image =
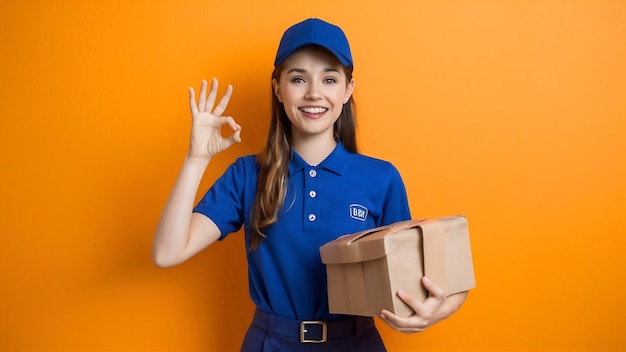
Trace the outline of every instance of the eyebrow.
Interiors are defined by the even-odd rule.
[[[307,70],[306,70],[302,68],[293,68],[286,72],[288,73],[288,74],[293,72],[300,73],[307,73]],[[324,72],[339,72],[339,70],[337,68],[333,67],[328,67],[324,69]]]

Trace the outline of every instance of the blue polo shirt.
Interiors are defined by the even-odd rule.
[[[253,301],[259,309],[281,317],[303,320],[331,320],[339,317],[328,313],[326,271],[319,254],[319,247],[340,236],[384,225],[411,218],[405,187],[397,169],[388,162],[349,152],[339,142],[337,147],[323,162],[316,166],[309,165],[294,151],[289,166],[288,189],[278,222],[263,231],[267,236],[258,249],[247,252],[250,294]],[[244,226],[247,248],[250,244],[250,233],[249,229],[251,210],[256,191],[259,166],[254,155],[238,158],[212,186],[193,210],[211,218],[222,232],[220,240]]]

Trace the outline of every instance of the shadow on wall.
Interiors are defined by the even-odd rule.
[[[97,221],[110,232],[107,238],[94,240],[93,253],[83,265],[88,269],[81,271],[82,278],[74,278],[72,282],[80,282],[79,292],[66,309],[81,317],[81,326],[77,326],[84,341],[89,346],[103,338],[103,331],[107,331],[108,341],[104,345],[114,348],[161,349],[178,349],[182,348],[223,351],[237,349],[252,316],[253,307],[249,297],[245,253],[242,231],[231,235],[227,240],[216,243],[185,263],[173,268],[160,269],[152,262],[151,249],[153,236],[164,200],[162,195],[154,194],[153,189],[157,188],[166,189],[159,182],[168,182],[159,177],[145,177],[146,170],[131,170],[120,180],[110,195],[118,200],[109,199],[106,204],[119,204],[118,208],[108,210],[109,214],[99,214]],[[69,337],[77,332],[68,332]],[[168,174],[179,170],[169,170]]]
[[[242,231],[231,235],[224,241],[216,243],[185,263],[173,268],[161,269],[153,264],[151,254],[153,236],[162,209],[177,176],[188,145],[190,120],[187,107],[180,109],[182,116],[165,116],[173,111],[163,112],[163,116],[152,116],[148,123],[162,123],[169,127],[149,129],[150,136],[142,127],[114,132],[107,141],[113,143],[120,138],[132,149],[116,155],[103,155],[93,172],[90,188],[92,204],[83,207],[85,214],[74,215],[89,218],[79,221],[89,227],[75,230],[89,237],[87,245],[80,247],[80,256],[73,259],[72,277],[59,284],[59,295],[66,291],[71,298],[58,298],[64,306],[53,312],[63,312],[75,322],[73,326],[57,326],[56,329],[68,329],[51,340],[74,340],[62,343],[64,347],[105,346],[112,349],[184,349],[225,351],[238,350],[255,308],[249,297],[245,251]],[[242,127],[242,142],[225,151],[212,161],[198,192],[199,198],[237,157],[260,152],[264,144],[269,120],[270,68],[247,67],[244,71],[239,67],[232,67],[222,72],[212,72],[220,81],[220,95],[229,83],[234,86],[234,93],[225,115],[232,116]],[[186,106],[185,90],[167,105]],[[117,116],[118,121],[132,121],[136,125],[140,124],[130,111],[128,116]],[[199,74],[197,80],[188,84],[197,89],[203,76]]]

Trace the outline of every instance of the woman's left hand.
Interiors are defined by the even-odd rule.
[[[420,332],[453,314],[463,303],[467,295],[467,291],[459,293],[446,297],[445,292],[438,286],[425,277],[422,277],[422,283],[429,293],[428,297],[422,302],[418,301],[416,298],[399,289],[397,293],[402,300],[414,310],[414,314],[408,317],[401,317],[394,314],[387,310],[381,311],[381,319],[388,325],[398,331],[410,334]]]

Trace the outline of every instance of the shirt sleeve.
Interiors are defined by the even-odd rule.
[[[406,189],[404,183],[398,170],[391,164],[390,178],[383,206],[381,226],[391,224],[399,221],[410,220],[411,216]]]
[[[203,214],[212,220],[217,226],[221,232],[220,240],[222,240],[229,234],[238,231],[243,225],[245,221],[244,209],[246,209],[246,189],[256,178],[254,177],[250,178],[251,167],[249,158],[240,158],[229,166],[222,176],[218,178],[198,203],[193,211],[199,213]]]

